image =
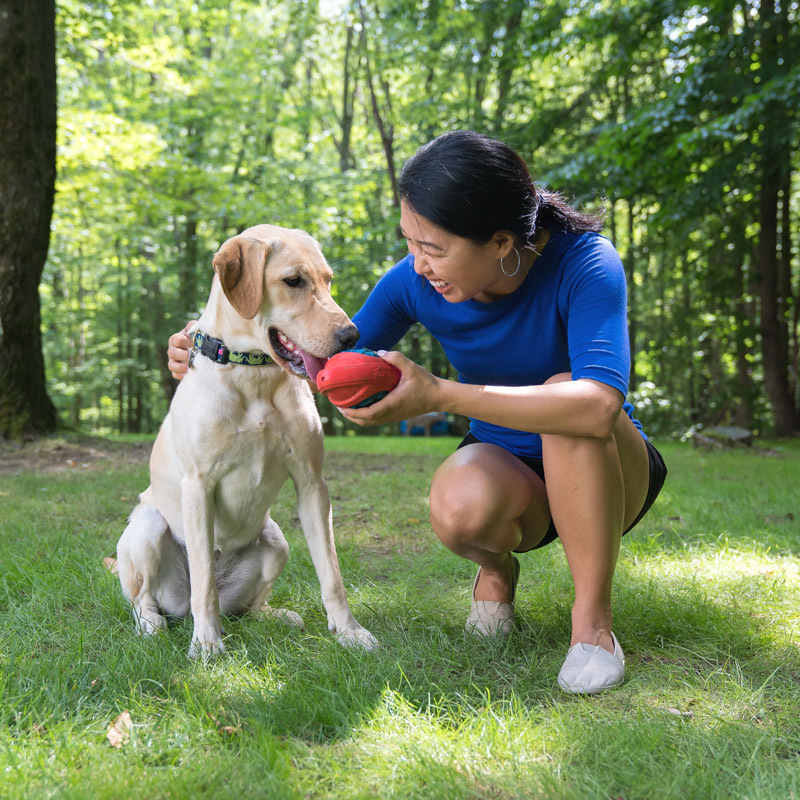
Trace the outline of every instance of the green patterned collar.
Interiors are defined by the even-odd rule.
[[[240,352],[232,351],[220,340],[209,336],[197,330],[193,338],[193,348],[190,352],[189,366],[191,366],[195,356],[198,352],[215,362],[221,364],[231,363],[254,366],[262,366],[276,363],[269,355],[263,352]]]

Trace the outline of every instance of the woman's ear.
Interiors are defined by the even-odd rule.
[[[494,234],[490,242],[496,249],[496,258],[498,259],[507,257],[513,250],[515,246],[515,235],[509,230],[500,230]]]

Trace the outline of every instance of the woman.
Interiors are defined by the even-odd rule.
[[[600,223],[536,188],[522,159],[504,144],[472,131],[453,131],[423,146],[404,166],[399,181],[402,200],[400,225],[411,252],[381,279],[354,320],[361,334],[359,346],[383,351],[392,348],[414,322],[421,322],[440,343],[459,375],[458,383],[437,378],[397,352],[381,353],[403,373],[399,386],[371,408],[342,410],[345,417],[360,426],[394,422],[431,411],[446,411],[470,417],[470,433],[434,474],[430,493],[431,525],[444,546],[479,565],[466,629],[480,636],[508,635],[513,628],[515,589],[520,569],[516,555],[561,539],[575,586],[571,644],[557,681],[566,692],[594,693],[620,685],[624,678],[624,654],[612,631],[611,588],[621,535],[638,522],[658,495],[667,472],[662,459],[644,434],[625,398],[629,368],[624,269],[610,241],[599,235]],[[170,340],[170,367],[177,376],[184,371],[188,338],[176,333]]]

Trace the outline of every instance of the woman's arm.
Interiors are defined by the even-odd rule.
[[[381,354],[403,373],[398,387],[373,406],[361,409],[341,409],[344,416],[358,425],[373,425],[394,422],[433,411],[447,411],[517,430],[545,434],[606,438],[610,436],[623,404],[623,396],[618,390],[601,382],[589,379],[570,380],[566,375],[544,385],[523,387],[482,386],[459,383],[438,378],[395,351]]]
[[[539,386],[521,387],[476,386],[447,381],[443,391],[445,402],[444,410],[514,429],[528,432],[604,439],[610,436],[622,408],[623,397],[619,391],[605,384],[589,379],[572,380],[566,374],[564,379]]]

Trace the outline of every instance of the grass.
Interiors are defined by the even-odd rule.
[[[676,443],[662,446],[671,471],[667,486],[647,518],[624,540],[615,587],[616,631],[626,652],[629,678],[616,692],[589,698],[562,695],[554,682],[568,642],[571,583],[560,544],[523,557],[517,608],[519,631],[506,642],[476,641],[462,633],[474,568],[439,546],[427,522],[426,494],[431,473],[454,445],[452,439],[330,438],[326,463],[342,570],[356,617],[382,641],[377,653],[344,650],[328,635],[315,574],[298,526],[291,485],[284,488],[274,515],[292,545],[292,557],[274,592],[274,604],[293,608],[307,621],[303,632],[253,618],[226,620],[228,655],[206,666],[186,660],[192,625],[180,621],[156,639],[137,638],[116,580],[103,566],[148,475],[139,451],[134,459],[116,442],[106,458],[69,458],[0,476],[0,798],[493,798],[800,798],[800,442],[774,444],[776,451],[701,452]],[[131,715],[129,739],[112,749],[105,733],[123,710]]]

